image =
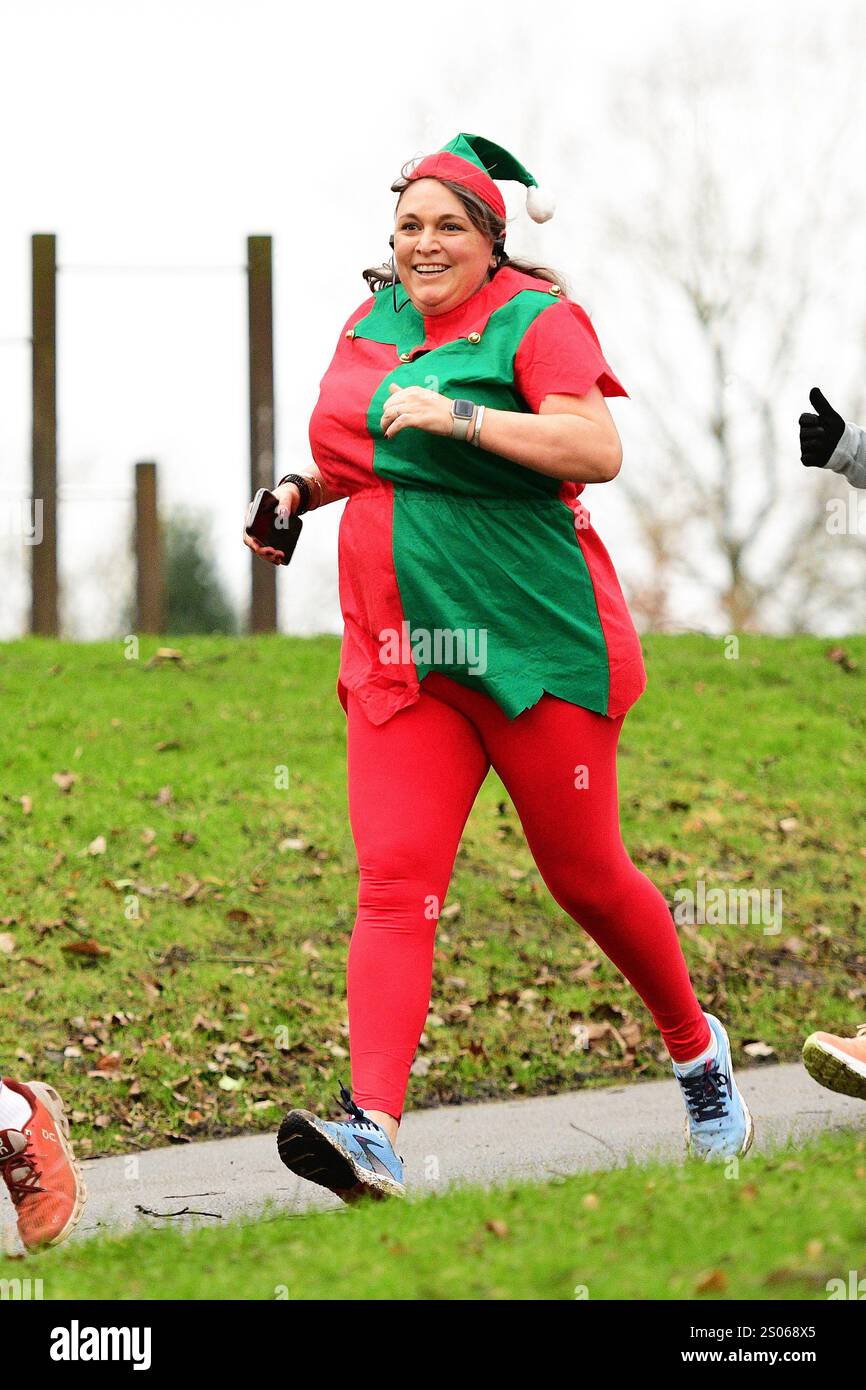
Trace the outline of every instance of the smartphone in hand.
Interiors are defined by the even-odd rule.
[[[261,488],[256,494],[249,507],[245,529],[247,533],[261,544],[282,552],[285,558],[282,563],[287,565],[290,561],[302,529],[302,519],[279,505],[276,496],[267,489]]]

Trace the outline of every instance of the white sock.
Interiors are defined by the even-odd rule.
[[[16,1129],[20,1130],[29,1123],[32,1113],[31,1107],[24,1096],[0,1082],[0,1129]]]
[[[689,1070],[696,1065],[703,1063],[717,1055],[718,1047],[718,1041],[715,1033],[710,1029],[710,1042],[707,1048],[701,1054],[690,1060],[686,1061],[674,1062],[674,1067],[676,1071],[681,1073]]]

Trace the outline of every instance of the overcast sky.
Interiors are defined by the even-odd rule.
[[[506,184],[511,254],[526,250],[560,267],[578,286],[612,364],[630,388],[638,371],[625,298],[612,287],[601,229],[609,209],[623,210],[642,171],[627,162],[606,121],[607,103],[630,71],[669,59],[681,32],[696,31],[715,62],[726,63],[716,7],[673,0],[493,6],[444,0],[433,8],[335,3],[304,7],[261,0],[4,2],[2,14],[2,220],[0,224],[0,564],[0,636],[17,635],[27,622],[26,554],[9,525],[17,500],[29,494],[29,245],[33,231],[58,236],[59,472],[63,498],[60,517],[65,631],[93,637],[113,630],[127,567],[133,462],[157,459],[163,509],[193,504],[210,514],[217,567],[237,605],[246,604],[249,562],[239,536],[248,488],[245,238],[250,232],[274,235],[278,474],[308,465],[307,422],[343,321],[367,294],[359,270],[387,256],[395,198],[388,187],[407,159],[437,149],[460,130],[479,131],[510,149],[559,200],[556,218],[537,229],[521,209],[523,192]],[[771,75],[772,130],[757,122],[745,148],[735,92],[711,135],[741,148],[744,179],[754,173],[806,99],[808,121],[822,120],[821,64],[807,80],[786,54],[795,31],[824,32],[827,89],[852,70],[849,3],[817,3],[727,0],[723,23],[740,27]],[[336,506],[310,518],[291,568],[279,576],[282,627],[295,631],[336,630]],[[589,490],[593,518],[619,569],[628,575],[632,538],[613,484]],[[841,332],[817,346],[814,363],[840,382],[856,375],[864,344]],[[611,403],[626,446],[626,468],[640,447],[629,422],[633,401]],[[806,409],[799,378],[792,385],[792,409]]]

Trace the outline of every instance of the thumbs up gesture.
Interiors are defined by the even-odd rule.
[[[802,413],[799,418],[801,460],[804,466],[824,467],[832,455],[845,429],[845,420],[832,407],[816,386],[810,392],[809,398],[817,413]]]

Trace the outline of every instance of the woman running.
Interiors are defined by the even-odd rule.
[[[394,1149],[412,1064],[430,1003],[434,938],[463,828],[488,768],[494,767],[515,804],[537,867],[555,900],[594,939],[641,996],[661,1032],[684,1096],[689,1150],[706,1159],[745,1153],[752,1139],[752,1120],[733,1080],[729,1040],[720,1022],[699,1008],[665,898],[628,857],[619,829],[615,752],[625,714],[646,686],[641,649],[610,560],[579,498],[585,484],[610,481],[620,469],[621,443],[604,397],[627,394],[604,357],[591,322],[549,270],[510,259],[505,252],[505,204],[492,175],[526,185],[529,215],[544,222],[553,211],[528,171],[505,150],[478,135],[462,134],[399,178],[391,269],[363,272],[374,292],[348,317],[309,426],[315,470],[281,479],[275,494],[295,513],[348,495],[340,529],[340,594],[345,626],[337,691],[347,717],[349,813],[360,869],[358,911],[347,959],[352,1092],[340,1087],[346,1121],[325,1122],[306,1110],[291,1110],[280,1127],[277,1147],[286,1166],[350,1201],[404,1192],[403,1162]],[[244,539],[261,558],[280,564],[281,552]]]

